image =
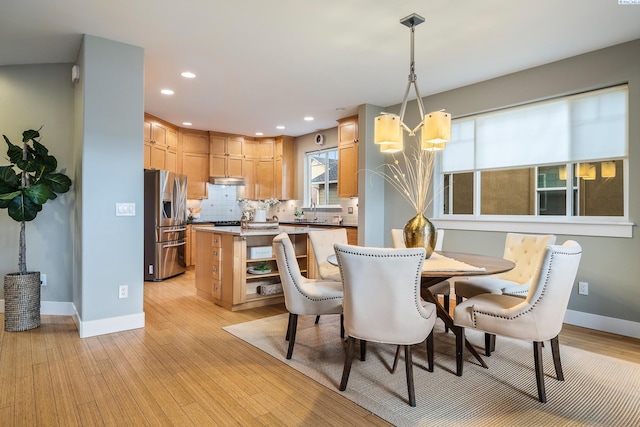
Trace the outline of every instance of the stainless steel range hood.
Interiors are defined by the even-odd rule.
[[[222,177],[209,177],[209,183],[219,185],[225,185],[242,186],[246,185],[244,178]]]

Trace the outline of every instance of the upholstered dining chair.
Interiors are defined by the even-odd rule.
[[[341,273],[344,291],[343,307],[345,331],[348,337],[348,345],[343,373],[339,389],[345,391],[349,378],[356,340],[360,340],[361,350],[361,360],[364,360],[363,346],[368,342],[386,343],[404,347],[406,379],[410,406],[416,406],[413,378],[412,345],[426,341],[428,370],[433,372],[433,327],[437,317],[435,305],[421,300],[420,293],[422,267],[426,252],[424,248],[390,249],[334,244]]]
[[[295,341],[298,316],[305,315],[342,314],[343,287],[341,281],[336,281],[317,279],[308,279],[301,274],[294,248],[287,234],[282,232],[273,239],[273,248],[285,298],[285,305],[289,313],[289,320],[286,338],[289,342],[286,359],[291,359]]]
[[[505,243],[503,258],[514,262],[515,266],[512,270],[497,275],[456,280],[454,285],[457,305],[465,299],[486,293],[511,295],[523,298],[527,296],[531,282],[539,270],[547,245],[554,245],[557,237],[553,235],[535,235],[529,234],[507,233]],[[495,348],[495,336],[488,333],[485,337],[485,353],[488,357]]]
[[[443,306],[447,313],[450,313],[450,293],[451,287],[450,282],[446,280],[429,287],[429,291],[434,295],[443,295]],[[394,248],[405,248],[403,229],[391,229],[392,239]],[[434,249],[437,251],[441,251],[443,246],[444,232],[443,228],[437,230],[436,244]],[[445,332],[449,330],[445,324]]]
[[[342,281],[338,267],[332,264],[327,261],[328,256],[334,253],[334,243],[347,244],[348,242],[346,229],[342,228],[335,228],[337,229],[317,230],[308,231],[308,235],[314,254],[318,273],[321,279],[329,280]]]
[[[560,357],[558,337],[561,330],[569,299],[581,258],[582,248],[577,242],[570,240],[561,245],[550,245],[545,248],[540,265],[534,275],[526,298],[505,294],[481,294],[468,299],[454,309],[454,323],[463,329],[457,336],[457,351],[461,356],[464,349],[464,328],[472,328],[491,334],[496,334],[518,339],[533,341],[533,346],[538,397],[541,403],[546,402],[542,356],[542,341],[550,340],[556,376],[559,381],[564,381]]]

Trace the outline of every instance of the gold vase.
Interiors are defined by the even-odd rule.
[[[429,258],[432,254],[434,250],[436,242],[436,228],[425,216],[419,213],[406,223],[403,229],[404,239],[406,247],[424,247],[426,251],[426,258]]]

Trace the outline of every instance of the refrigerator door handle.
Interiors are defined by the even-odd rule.
[[[163,245],[162,247],[163,249],[166,248],[181,246],[186,245],[186,242],[184,241],[179,243],[173,244]]]
[[[181,227],[183,228],[175,228],[168,230],[164,230],[161,232],[165,233],[169,233],[182,231],[186,231],[186,227]]]

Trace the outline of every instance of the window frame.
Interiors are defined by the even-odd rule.
[[[334,147],[327,147],[305,152],[304,157],[304,203],[305,207],[311,208],[311,189],[312,185],[311,178],[311,167],[310,163],[313,156],[324,153],[335,152],[336,161],[338,157],[338,146]],[[316,209],[323,209],[340,207],[340,204],[330,204],[317,204]],[[325,194],[325,201],[330,201],[329,193],[328,190]],[[339,179],[336,176],[336,187]],[[325,182],[326,186],[333,181]]]
[[[435,167],[434,184],[435,191],[433,216],[432,220],[437,227],[448,229],[476,231],[508,231],[528,233],[542,233],[631,238],[634,224],[629,221],[629,139],[628,134],[629,120],[628,88],[627,86],[626,123],[626,137],[627,154],[623,157],[601,159],[593,161],[621,160],[623,164],[623,203],[624,207],[622,216],[573,216],[568,204],[574,199],[568,197],[569,191],[573,191],[573,182],[567,180],[566,192],[567,208],[565,215],[540,215],[538,203],[539,190],[537,172],[539,167],[547,164],[533,164],[528,166],[536,169],[535,208],[535,215],[494,215],[480,214],[481,204],[481,174],[484,169],[460,170],[442,173],[442,158],[438,156]],[[449,182],[453,182],[453,174],[473,172],[473,214],[444,214],[444,191],[449,193],[449,203],[452,203],[450,189],[444,189],[445,175],[450,175]],[[524,104],[500,109],[489,112],[461,117],[457,120],[466,120],[494,113],[501,113],[514,108],[522,108]],[[547,100],[532,102],[531,105],[558,99],[567,99],[580,94],[575,94]],[[597,92],[603,89],[597,89],[589,92]],[[474,136],[473,150],[476,144]],[[519,164],[512,168],[521,168]],[[548,164],[559,164],[556,161]],[[620,89],[627,85],[619,85]]]

